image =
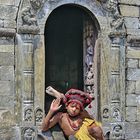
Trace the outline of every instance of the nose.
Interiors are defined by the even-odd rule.
[[[76,107],[74,107],[71,109],[75,112],[76,111]]]

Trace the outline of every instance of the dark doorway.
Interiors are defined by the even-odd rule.
[[[90,17],[87,12],[82,9],[82,8],[72,5],[64,5],[54,10],[50,15],[47,21],[45,31],[45,57],[46,55],[45,62],[45,87],[50,86],[54,87],[56,89],[61,92],[65,93],[68,89],[73,88],[75,88],[83,90],[84,83],[83,80],[83,23],[85,19]],[[47,104],[51,101],[51,97],[47,96],[46,98],[47,102]],[[45,109],[46,111],[46,106]]]

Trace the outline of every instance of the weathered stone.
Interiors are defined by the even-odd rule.
[[[38,46],[35,50],[34,55],[34,63],[36,63],[36,65],[34,65],[35,81],[34,80],[35,84],[35,92],[38,93],[35,98],[35,102],[34,103],[36,107],[40,106],[44,111],[44,107],[42,103],[44,103],[44,98],[43,100],[44,96],[43,98],[44,91],[43,87],[45,86],[44,83],[45,85],[44,80],[45,82],[44,67],[46,66],[42,65],[45,63],[44,56],[46,54],[42,53],[45,51],[44,48],[44,35],[43,35],[38,39],[40,39]],[[38,38],[37,36],[36,41]],[[41,67],[38,67],[39,66]]]
[[[24,55],[24,70],[33,70],[33,53],[27,53],[25,54]]]
[[[138,139],[139,140],[140,136],[140,132],[139,134],[140,130],[140,123],[138,122],[128,122],[130,123],[126,122],[125,125],[125,139],[128,140],[133,140]]]
[[[18,8],[13,6],[8,6],[0,5],[0,15],[1,19],[11,19],[9,20],[14,19],[16,19],[16,16],[17,14],[16,15]]]
[[[140,1],[138,0],[121,0],[118,2],[125,4],[131,5],[135,5],[139,6],[140,5]]]
[[[137,119],[137,107],[126,107],[126,121],[133,122],[131,121],[136,121]]]
[[[12,96],[6,95],[8,96],[4,95],[0,95],[0,107],[3,108],[14,108],[14,97]]]
[[[111,51],[111,56],[112,60],[111,58],[111,65],[110,63],[111,67],[111,71],[119,71],[119,48],[114,47],[114,49],[112,46]]]
[[[15,29],[5,28],[0,28],[0,37],[14,37],[16,34],[16,30]]]
[[[0,65],[11,66],[15,65],[14,64],[14,53],[7,53],[3,52],[5,53],[1,52],[3,53],[0,52]]]
[[[4,23],[4,27],[7,28],[16,28],[16,21],[14,20],[6,20],[5,18]]]
[[[135,94],[127,94],[126,97],[126,106],[137,106],[136,96],[137,97]]]
[[[137,121],[140,121],[140,95],[138,95],[137,98]]]
[[[15,0],[10,1],[12,0],[1,0],[0,3],[2,5],[14,5],[15,4]]]
[[[135,29],[131,28],[133,29],[128,28],[127,30],[127,34],[130,35],[140,36],[140,29]]]
[[[138,46],[138,45],[140,41],[140,35],[128,35],[127,37],[127,41],[129,44],[130,42],[133,47]]]
[[[9,81],[0,81],[0,87],[1,91],[0,89],[0,95],[10,95],[14,94],[14,87],[13,82]]]
[[[128,59],[127,64],[128,67],[131,68],[138,68],[138,59]]]
[[[111,78],[111,85],[112,93],[114,93],[115,94],[120,92],[120,88],[119,79],[119,75],[112,75]]]
[[[131,94],[131,93],[135,93],[136,83],[135,81],[127,81],[126,92],[126,93]]]
[[[1,19],[0,22],[0,28],[3,27],[4,27],[4,20]]]
[[[135,80],[133,81],[139,80],[140,74],[140,69],[137,69],[129,68],[127,72],[127,80]]]
[[[36,16],[40,30],[40,32],[35,32],[35,30],[31,28],[22,27],[21,11],[28,6],[32,8],[29,0],[0,0],[0,41],[0,89],[1,87],[0,96],[0,109],[2,108],[10,108],[13,113],[16,109],[15,116],[19,122],[16,125],[20,127],[22,121],[22,117],[25,104],[33,103],[33,109],[40,107],[44,113],[44,103],[45,75],[48,73],[45,70],[45,47],[46,49],[44,30],[46,26],[47,29],[46,22],[51,12],[59,6],[71,3],[75,5],[78,4],[77,8],[82,7],[81,9],[85,9],[90,16],[94,15],[92,19],[98,30],[96,37],[100,37],[103,39],[103,43],[99,48],[98,68],[99,72],[97,76],[97,86],[99,93],[99,103],[95,101],[99,106],[99,108],[105,105],[109,107],[111,102],[112,106],[116,105],[120,110],[121,116],[124,122],[125,134],[125,138],[128,140],[140,139],[139,128],[140,128],[140,116],[139,105],[140,99],[139,95],[140,89],[140,84],[139,80],[140,74],[140,50],[135,42],[140,43],[140,29],[138,29],[139,21],[139,10],[140,0],[113,0],[106,1],[108,5],[106,5],[105,0],[45,0],[40,10],[36,12]],[[24,134],[18,129],[12,130],[10,126],[13,122],[7,121],[0,123],[0,140],[19,140],[24,139],[20,137]],[[117,18],[117,8],[120,8],[122,19],[123,17],[126,29],[121,32],[116,31],[110,34],[111,29],[110,24],[112,21],[112,17]],[[33,51],[25,51],[24,44],[29,43],[28,37],[34,34],[32,42],[33,40]],[[0,110],[0,119],[4,117],[9,119],[10,113],[5,109],[4,112]],[[110,115],[107,123],[103,123],[103,127],[106,126],[109,133],[111,123],[116,123],[114,118],[110,124]],[[57,134],[58,130],[53,132],[55,139],[59,140],[64,138],[61,132]],[[116,92],[118,92],[119,98],[118,102],[112,102],[110,97],[116,96]],[[18,44],[16,44],[15,36],[18,30],[22,32],[16,36],[18,39]],[[56,74],[60,76],[65,74],[58,69]],[[33,95],[32,102],[24,101],[25,97],[30,99]],[[125,44],[126,32],[127,32],[127,44]],[[74,79],[74,74],[72,73],[70,78]],[[139,121],[138,123],[131,123],[134,121]],[[2,129],[6,126],[10,127],[6,129]],[[17,29],[16,24],[21,27]],[[112,48],[111,43],[116,46]],[[16,64],[15,66],[14,56],[16,59]],[[19,38],[23,35],[26,38]],[[75,67],[75,69],[82,68],[80,67]],[[105,6],[111,9],[107,10]],[[15,95],[14,97],[8,96],[10,95]],[[128,45],[134,46],[129,48]],[[37,0],[34,2],[38,2],[41,0]],[[113,7],[117,5],[121,7]],[[120,20],[114,19],[116,22]],[[125,53],[125,45],[127,49]],[[109,115],[113,113],[109,111]],[[129,120],[129,124],[125,122]],[[16,78],[14,84],[14,77]],[[125,112],[126,114],[126,121],[125,118]],[[118,4],[114,3],[118,1]],[[111,8],[111,4],[115,4],[112,6]],[[11,35],[11,38],[7,37]]]
[[[128,48],[127,53],[127,58],[136,58],[140,59],[140,50],[138,49],[132,48]]]
[[[25,100],[32,100],[33,98],[33,85],[34,79],[33,74],[24,73],[24,77],[22,78],[24,78],[23,85],[24,91],[24,95],[23,95]]]
[[[140,79],[136,81],[136,91],[135,89],[136,94],[140,94]]]
[[[122,16],[131,17],[139,17],[139,7],[133,6],[124,5],[120,5],[120,11]],[[132,11],[133,11],[133,12],[132,13]]]
[[[14,66],[1,66],[0,69],[0,79],[4,81],[8,81],[9,80],[14,81]],[[12,84],[13,84],[13,83],[12,82]]]
[[[6,46],[7,45],[15,45],[14,37],[0,37],[0,45]],[[1,28],[0,27],[0,29],[1,29]]]
[[[6,45],[0,45],[0,52],[10,52],[14,53],[14,45],[8,45],[4,44]]]
[[[126,28],[129,28],[138,29],[139,19],[138,18],[130,17],[125,17],[124,20]]]

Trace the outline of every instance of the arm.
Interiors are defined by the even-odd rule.
[[[61,114],[60,112],[53,116],[53,115],[56,111],[60,109],[61,105],[60,104],[60,99],[56,99],[52,101],[49,112],[48,113],[44,119],[43,118],[42,129],[43,131],[47,131],[48,129],[52,127],[57,123],[58,123],[59,119],[60,120],[62,112]]]

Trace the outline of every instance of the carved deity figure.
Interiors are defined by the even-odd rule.
[[[32,113],[33,113],[31,109],[27,109],[26,111],[25,109],[24,120],[27,121],[32,121]]]
[[[43,118],[43,113],[41,109],[38,109],[36,112],[36,122],[41,122]]]
[[[22,140],[34,140],[35,137],[34,130],[30,128],[29,128],[25,130],[24,135],[24,139]]]
[[[109,109],[107,108],[106,107],[103,111],[103,118],[107,118],[105,119],[109,118]]]
[[[30,2],[34,10],[38,10],[41,6],[42,2],[42,0],[30,0]]]
[[[87,71],[86,76],[85,83],[87,92],[92,93],[93,92],[94,80],[94,70],[92,66],[93,65],[89,65],[89,67]]]
[[[86,53],[86,58],[85,62],[88,68],[89,68],[89,67],[93,62],[93,48],[92,39],[92,35],[91,37],[87,37],[86,40],[86,44],[87,48]]]
[[[29,7],[27,7],[22,11],[22,15],[23,25],[25,25],[32,26],[30,25],[34,26],[37,26],[37,22],[34,12],[31,8],[32,7],[27,6]]]
[[[120,112],[118,108],[114,108],[113,111],[113,119],[114,117],[117,121],[121,121],[121,117]]]
[[[115,127],[114,125],[113,132],[113,137],[119,139],[123,138],[122,137],[122,126],[120,125],[116,125]]]

